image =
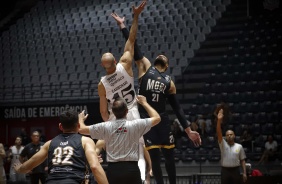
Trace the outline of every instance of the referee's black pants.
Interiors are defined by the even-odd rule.
[[[221,172],[221,184],[241,184],[242,182],[242,178],[240,174],[240,167],[222,167]]]
[[[108,165],[107,171],[106,173],[109,184],[142,184],[140,171],[138,166],[138,162],[136,161],[124,161],[122,162],[110,162]]]

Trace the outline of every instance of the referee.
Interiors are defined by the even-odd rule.
[[[242,183],[241,177],[240,174],[240,164],[241,164],[243,171],[243,182],[246,182],[247,178],[246,171],[245,160],[246,156],[243,148],[242,145],[234,142],[235,136],[234,132],[231,130],[227,130],[226,133],[226,139],[227,140],[223,139],[222,134],[221,125],[223,118],[223,109],[222,109],[218,111],[217,120],[217,131],[218,141],[221,152],[221,167],[222,165],[221,174],[221,184],[238,184]]]
[[[161,119],[159,115],[147,102],[145,96],[138,95],[137,99],[138,103],[144,107],[148,113],[150,117],[145,119],[126,120],[126,116],[128,112],[127,103],[123,98],[119,97],[114,101],[112,109],[113,113],[116,117],[116,120],[110,121],[89,126],[84,125],[84,120],[89,116],[84,114],[84,111],[79,114],[79,118],[80,128],[79,132],[83,134],[91,135],[91,138],[96,139],[100,139],[105,140],[107,151],[107,160],[108,162],[107,177],[110,184],[142,184],[141,178],[140,171],[138,167],[139,145],[139,141],[140,137],[150,130],[152,126],[154,126],[159,123]]]

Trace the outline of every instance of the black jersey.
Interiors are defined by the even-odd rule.
[[[74,133],[68,134],[61,134],[57,136],[51,141],[48,153],[48,176],[46,181],[70,179],[77,181],[77,183],[81,183],[83,181],[87,163],[85,154],[84,150],[82,146],[82,135]]]
[[[30,143],[25,146],[20,155],[22,157],[27,157],[25,158],[29,159],[39,151],[44,144],[43,142],[40,142],[37,144]],[[47,165],[46,159],[45,161],[36,167],[32,169],[32,173],[34,174],[39,173],[45,173],[45,168]]]
[[[148,103],[159,113],[165,113],[166,107],[166,99],[170,88],[171,78],[170,76],[165,74],[158,71],[155,67],[151,66],[147,71],[139,80],[139,94],[145,96],[147,100]],[[139,112],[143,114],[147,114],[145,109],[141,106],[139,106]]]

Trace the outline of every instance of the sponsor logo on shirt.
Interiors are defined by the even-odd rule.
[[[127,128],[125,127],[121,127],[117,129],[116,132],[118,134],[123,133],[127,133]]]

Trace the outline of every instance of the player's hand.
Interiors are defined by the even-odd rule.
[[[33,172],[31,170],[26,172],[21,171],[21,172],[20,171],[20,167],[23,165],[20,163],[16,163],[13,165],[13,170],[14,168],[15,172],[20,173],[30,173]]]
[[[137,15],[138,16],[143,10],[147,2],[146,0],[144,1],[142,1],[142,2],[138,7],[132,6],[134,15]]]
[[[123,24],[124,24],[125,18],[126,17],[122,17],[122,19],[118,14],[114,13],[111,14],[111,15],[116,21],[118,25]]]
[[[196,147],[199,147],[201,144],[202,143],[201,138],[198,132],[190,130],[191,131],[186,131],[186,128],[185,130],[188,136]]]
[[[218,120],[222,120],[224,116],[223,113],[223,109],[220,109],[217,116]]]
[[[103,163],[103,159],[101,154],[97,156],[98,158],[99,163]]]
[[[146,97],[142,95],[137,95],[136,99],[138,103],[142,105],[146,103],[147,103]]]
[[[16,163],[16,165],[15,163],[13,167],[15,171],[15,172],[19,173],[19,170],[22,164],[20,163]]]
[[[89,114],[85,114],[85,110],[84,110],[80,113],[79,114],[79,121],[85,121],[87,119],[88,115]]]

